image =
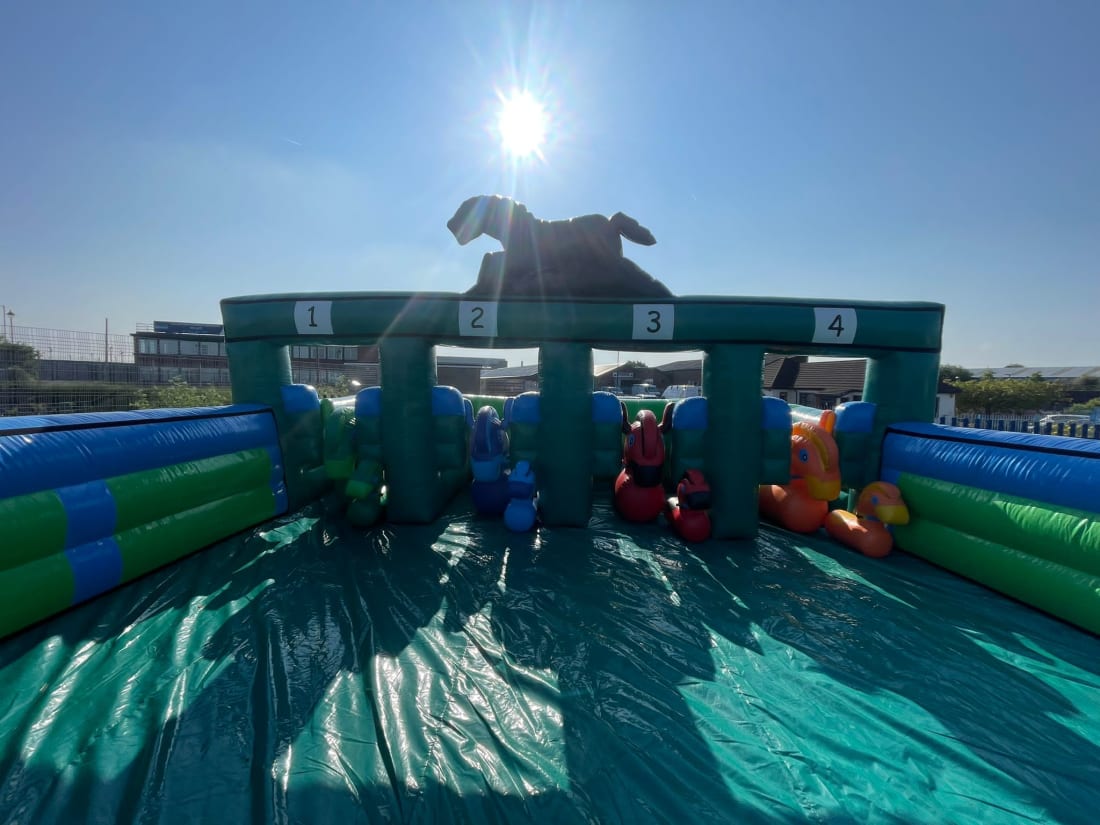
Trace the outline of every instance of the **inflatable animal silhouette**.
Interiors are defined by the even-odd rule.
[[[623,255],[622,237],[646,246],[656,243],[652,233],[632,218],[620,212],[610,217],[594,214],[563,220],[548,221],[535,218],[524,205],[502,196],[482,195],[465,200],[446,225],[462,246],[483,234],[501,241],[504,251],[485,254],[477,282],[466,294],[484,297],[669,297],[672,293],[663,285]]]

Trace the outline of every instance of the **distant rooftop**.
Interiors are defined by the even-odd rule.
[[[970,367],[966,368],[976,377],[980,377],[990,372],[995,379],[1028,378],[1037,373],[1045,380],[1064,380],[1069,381],[1088,376],[1100,378],[1100,366],[1058,367],[1049,367],[1007,366],[1005,367]]]

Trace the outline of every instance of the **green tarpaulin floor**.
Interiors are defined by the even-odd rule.
[[[659,526],[627,527],[601,502],[589,530],[549,530],[522,536],[466,515],[462,499],[438,525],[350,529],[320,504],[216,546],[0,644],[0,821],[31,823],[504,822],[1093,822],[1100,806],[1100,641],[902,553],[876,562],[829,543],[765,528],[754,542],[713,542],[693,552]]]

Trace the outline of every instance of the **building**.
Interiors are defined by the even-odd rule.
[[[157,321],[150,325],[143,325],[133,334],[134,356],[138,380],[147,385],[165,384],[177,376],[193,386],[226,386],[230,384],[228,360],[222,325]],[[290,349],[292,379],[296,382],[318,386],[342,386],[344,382],[365,387],[380,385],[379,349],[376,345],[347,346],[339,345],[292,345]],[[504,358],[438,356],[437,361],[437,379],[440,384],[453,386],[468,395],[480,392],[481,371],[507,365]]]

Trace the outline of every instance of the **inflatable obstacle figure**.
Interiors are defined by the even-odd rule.
[[[762,485],[758,491],[759,511],[770,520],[792,531],[811,534],[822,526],[828,511],[828,502],[839,498],[841,486],[838,448],[831,431],[836,416],[830,411],[824,411],[819,424],[796,420],[791,429],[790,482],[784,485]]]
[[[358,527],[371,527],[381,519],[385,506],[385,489],[383,485],[383,469],[380,463],[371,459],[363,459],[356,465],[345,487],[345,494],[350,500],[347,509],[347,517],[350,523]]]
[[[826,532],[837,541],[855,549],[869,557],[882,558],[889,554],[894,543],[892,529],[893,525],[904,525],[909,523],[909,511],[902,498],[900,490],[894,485],[886,482],[876,481],[864,488],[858,499],[855,513],[843,510],[835,510],[828,513],[824,522]]]
[[[688,469],[677,484],[676,496],[667,499],[666,517],[676,533],[683,539],[690,542],[704,541],[711,536],[711,525],[708,511],[711,505],[711,494],[710,487],[701,471],[697,469]]]
[[[507,468],[509,439],[498,413],[494,407],[487,405],[480,408],[475,419],[470,439],[470,461],[473,480],[471,484],[471,497],[476,511],[481,515],[501,516],[509,503],[509,482]]]
[[[648,522],[656,518],[666,509],[666,496],[662,481],[665,452],[663,435],[670,427],[673,404],[666,405],[661,423],[650,409],[639,411],[634,422],[630,423],[624,402],[622,406],[623,431],[626,436],[623,449],[623,467],[614,484],[614,500],[616,508],[623,518],[632,522]]]
[[[508,476],[507,484],[508,502],[504,512],[504,520],[507,527],[514,532],[527,532],[533,528],[537,519],[537,488],[534,471],[529,461],[520,460]]]

